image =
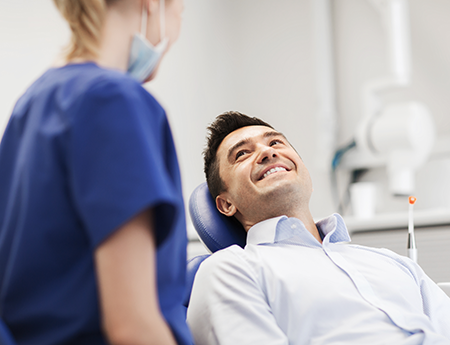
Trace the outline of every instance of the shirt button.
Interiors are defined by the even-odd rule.
[[[291,229],[294,229],[298,227],[294,224],[292,224],[291,227]]]

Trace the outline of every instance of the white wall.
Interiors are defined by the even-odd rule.
[[[36,78],[42,74],[55,60],[62,47],[68,42],[69,31],[56,9],[51,0],[35,0],[31,1],[17,0],[0,0],[0,136],[3,131],[16,100]]]
[[[312,0],[185,0],[185,18],[180,39],[166,57],[156,80],[147,86],[166,108],[172,125],[180,160],[186,201],[194,188],[204,180],[201,152],[205,143],[205,127],[219,114],[228,110],[238,110],[253,116],[261,117],[285,133],[304,159],[311,172],[315,189],[311,204],[314,217],[322,217],[335,210],[331,200],[328,177],[317,169],[317,142],[322,133],[316,122],[318,103],[316,93],[312,12]],[[68,30],[50,0],[0,0],[0,134],[18,96],[50,65],[68,38]],[[336,52],[337,99],[339,114],[339,142],[344,143],[351,137],[360,113],[360,88],[364,81],[385,74],[387,68],[384,37],[379,14],[366,0],[333,0],[334,33]],[[450,4],[447,0],[410,0],[411,10],[413,60],[413,80],[411,87],[384,95],[387,100],[420,100],[429,106],[436,121],[439,135],[450,135],[449,111],[450,99],[447,95],[450,84],[450,47],[448,43]],[[432,182],[433,188],[449,181]],[[383,179],[383,171],[374,174],[377,179]],[[387,204],[397,207],[395,202],[388,200]],[[429,190],[426,184],[422,188]]]

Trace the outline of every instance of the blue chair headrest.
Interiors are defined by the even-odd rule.
[[[190,198],[189,205],[189,210],[193,224],[200,238],[210,251],[214,253],[218,250],[228,247],[234,244],[244,247],[246,243],[246,232],[241,224],[233,217],[228,217],[222,214],[217,210],[215,202],[210,193],[206,181],[197,187],[193,192]]]

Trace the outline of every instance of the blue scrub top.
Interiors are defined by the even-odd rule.
[[[178,164],[170,128],[164,111],[157,101],[137,82],[123,73],[101,68],[93,63],[84,63],[49,70],[30,87],[17,103],[0,144],[0,300],[1,316],[9,327],[19,344],[39,345],[64,344],[107,344],[101,330],[99,301],[93,255],[97,247],[121,225],[142,210],[150,207],[154,209],[157,246],[157,283],[161,310],[179,344],[192,344],[191,337],[185,321],[185,312],[182,302],[185,286],[186,246],[187,242],[184,207]]]

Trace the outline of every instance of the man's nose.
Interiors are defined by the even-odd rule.
[[[277,157],[278,155],[277,151],[272,147],[270,146],[261,146],[259,150],[259,154],[257,163],[265,163],[265,162]]]

